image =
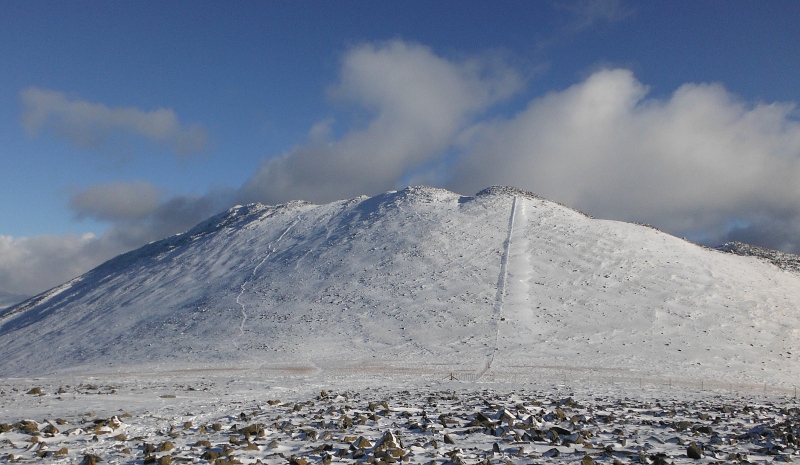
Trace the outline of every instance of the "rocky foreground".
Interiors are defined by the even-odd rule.
[[[635,396],[587,390],[577,394],[566,389],[534,389],[460,383],[433,383],[408,389],[369,387],[323,389],[309,384],[298,390],[255,385],[237,386],[235,380],[198,378],[188,381],[129,381],[106,384],[59,385],[39,379],[0,384],[0,462],[84,464],[256,463],[275,464],[359,463],[388,464],[401,462],[434,464],[639,463],[744,463],[800,460],[800,405],[792,398],[742,397],[729,394],[666,392]]]

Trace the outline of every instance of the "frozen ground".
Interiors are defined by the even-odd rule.
[[[94,461],[111,464],[174,463],[392,463],[396,462],[449,464],[622,463],[757,463],[797,460],[800,435],[800,404],[790,395],[703,390],[692,388],[572,380],[551,382],[496,378],[490,371],[482,382],[455,382],[446,374],[317,373],[236,371],[211,371],[0,380],[0,430],[0,461],[74,464]]]

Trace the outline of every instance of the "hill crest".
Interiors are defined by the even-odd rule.
[[[220,367],[261,368],[280,365],[335,370],[372,365],[425,371],[434,366],[475,372],[541,366],[625,370],[653,375],[705,376],[749,380],[766,376],[777,384],[799,374],[795,364],[800,288],[799,276],[754,259],[707,249],[644,226],[596,219],[518,189],[491,187],[469,198],[439,188],[414,187],[320,205],[299,201],[273,206],[257,204],[237,206],[185,232],[120,256],[67,283],[0,313],[1,376],[72,372],[125,371]]]

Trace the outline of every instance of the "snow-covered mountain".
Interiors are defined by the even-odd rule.
[[[272,367],[331,370],[462,370],[481,374],[488,369],[522,372],[540,367],[621,371],[646,376],[683,376],[789,385],[800,376],[800,275],[761,258],[703,248],[646,226],[590,218],[578,211],[512,188],[490,188],[470,198],[435,188],[416,188],[318,205],[298,201],[276,206],[256,204],[234,208],[188,231],[115,258],[84,275],[0,313],[0,377],[67,372],[126,372],[224,367],[268,369]]]

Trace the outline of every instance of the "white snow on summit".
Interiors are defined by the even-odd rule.
[[[450,370],[482,375],[488,371],[523,372],[544,368],[608,371],[648,377],[693,377],[788,385],[798,378],[800,276],[761,259],[707,249],[644,226],[590,218],[580,212],[512,188],[490,188],[470,198],[434,188],[408,188],[401,191],[319,205],[296,201],[280,206],[251,205],[237,207],[186,232],[120,256],[73,281],[0,313],[0,377],[69,372],[125,372],[224,367],[269,369],[275,367],[317,370]]]

